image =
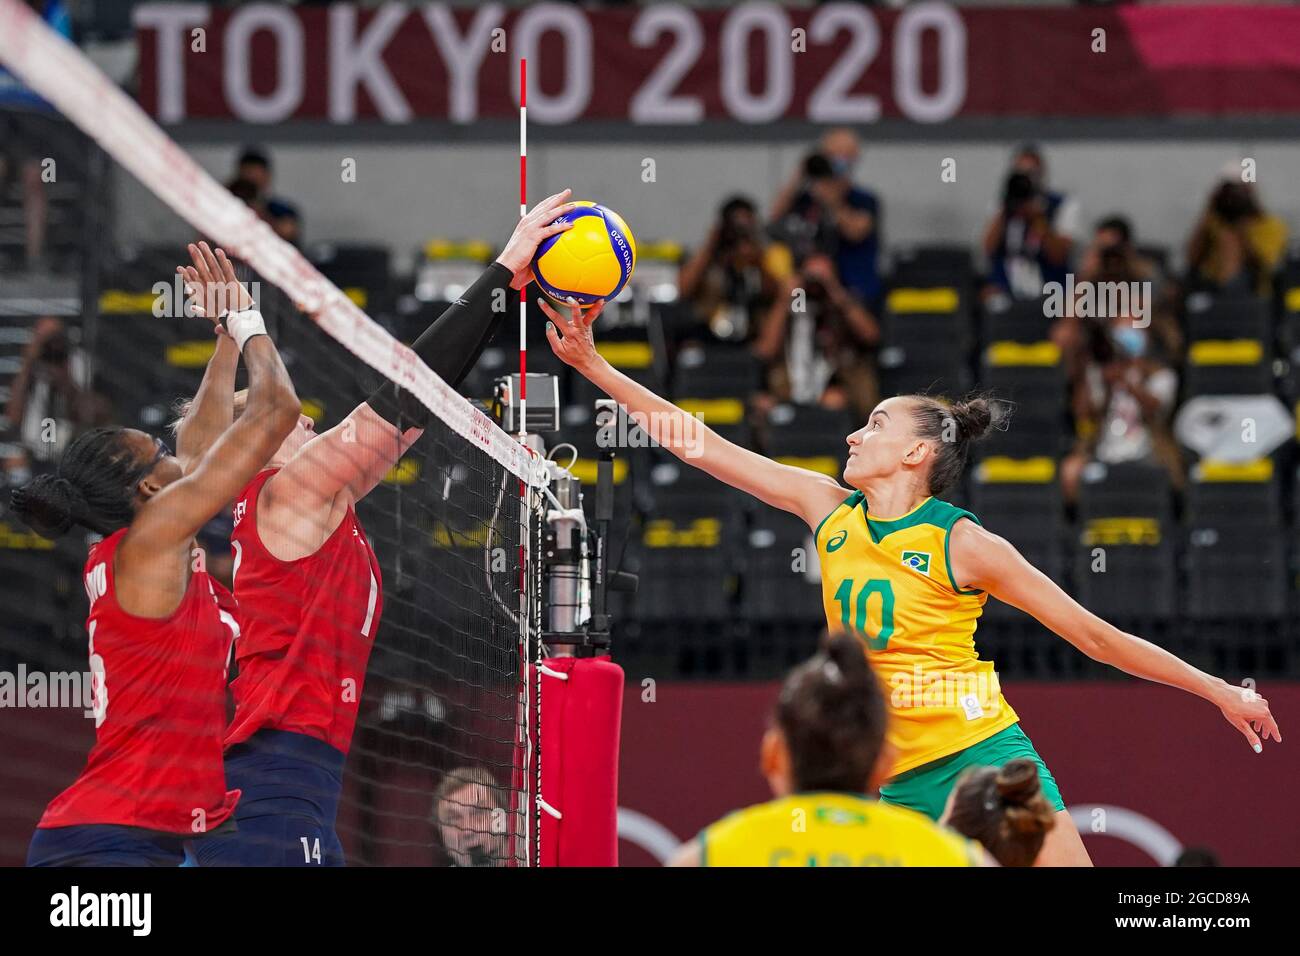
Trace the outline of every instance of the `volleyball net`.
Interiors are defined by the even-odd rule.
[[[395,452],[387,476],[356,508],[383,570],[383,610],[360,702],[337,827],[350,864],[528,865],[537,861],[536,768],[541,561],[537,560],[548,480],[544,462],[485,410],[494,383],[490,368],[471,375],[460,393],[431,371],[407,345],[449,304],[436,298],[412,299],[403,311],[366,249],[338,249],[326,264],[314,263],[276,233],[259,213],[206,171],[75,47],[47,29],[23,2],[0,0],[0,62],[63,123],[65,145],[42,143],[67,189],[77,191],[75,261],[55,264],[53,276],[35,285],[14,280],[0,288],[0,325],[13,373],[35,335],[59,341],[79,398],[77,411],[59,407],[60,383],[49,384],[42,400],[63,429],[54,429],[56,445],[90,421],[113,421],[169,439],[177,400],[194,394],[215,344],[209,322],[187,314],[175,267],[187,263],[186,243],[203,238],[227,251],[254,294],[317,432],[335,425],[385,381],[398,384],[431,413],[423,435],[399,460]],[[5,515],[3,557],[11,585],[37,597],[6,616],[2,654],[7,669],[85,669],[85,605],[79,582],[86,541],[49,548]],[[53,797],[75,777],[95,729],[73,709],[70,717],[5,714],[10,744],[4,818],[34,822],[29,803]],[[7,448],[23,477],[53,467],[58,453],[24,447],[23,422],[8,422]],[[200,536],[214,576],[228,574],[230,515],[223,515]],[[21,837],[0,836],[0,858],[19,861],[29,830]],[[498,350],[498,372],[517,354],[504,341]]]

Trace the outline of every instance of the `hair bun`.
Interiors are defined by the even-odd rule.
[[[1005,808],[1005,824],[1015,832],[1029,833],[1046,832],[1053,825],[1054,817],[1042,793],[1037,765],[1029,759],[1020,758],[1010,761],[999,769],[994,780],[998,795]]]
[[[50,539],[57,538],[71,529],[85,512],[87,503],[80,491],[65,478],[55,475],[41,475],[22,487],[11,491],[11,507],[14,513],[38,534]]]
[[[841,632],[829,634],[824,642],[823,651],[828,660],[836,666],[847,682],[856,685],[872,677],[861,641],[852,635]]]
[[[961,438],[965,440],[978,440],[986,436],[994,426],[995,420],[999,418],[998,407],[986,398],[979,397],[956,402],[951,406],[950,411]]]

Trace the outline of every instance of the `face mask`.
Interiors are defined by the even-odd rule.
[[[1128,357],[1134,358],[1142,356],[1145,352],[1146,346],[1146,335],[1142,330],[1130,327],[1122,327],[1112,330],[1112,337],[1117,348]]]
[[[844,158],[835,158],[830,160],[831,167],[834,174],[840,177],[845,176],[851,171],[851,165],[850,161]]]

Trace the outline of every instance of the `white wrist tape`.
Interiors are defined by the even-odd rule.
[[[249,309],[242,311],[233,311],[228,313],[224,320],[225,329],[234,339],[242,352],[246,341],[253,336],[260,334],[267,334],[263,317],[257,309]]]

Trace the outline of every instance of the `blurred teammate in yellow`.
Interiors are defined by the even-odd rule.
[[[980,845],[938,825],[917,812],[881,803],[867,796],[889,772],[896,754],[885,739],[887,712],[882,689],[855,638],[842,634],[830,637],[821,651],[791,672],[783,686],[761,746],[761,766],[775,799],[734,813],[703,830],[697,839],[684,845],[670,866],[993,866]]]
[[[995,405],[982,398],[954,402],[923,395],[898,395],[879,402],[862,428],[847,436],[849,451],[842,484],[826,474],[773,461],[727,440],[612,367],[595,349],[591,328],[602,304],[564,316],[542,303],[551,320],[546,333],[557,355],[624,407],[660,446],[723,482],[802,518],[814,530],[828,627],[858,635],[878,676],[889,686],[889,739],[899,752],[881,792],[881,801],[919,811],[937,820],[960,773],[970,766],[1000,766],[1021,757],[1037,764],[1043,794],[1058,816],[1037,858],[1038,865],[1091,865],[1054,780],[1001,693],[992,661],[981,661],[973,641],[977,622],[989,594],[1026,612],[1085,654],[1135,676],[1182,689],[1212,703],[1258,754],[1265,739],[1282,740],[1265,698],[1196,669],[1164,649],[1118,629],[1083,608],[1004,539],[984,529],[974,515],[938,498],[961,476],[973,445],[995,425]]]

